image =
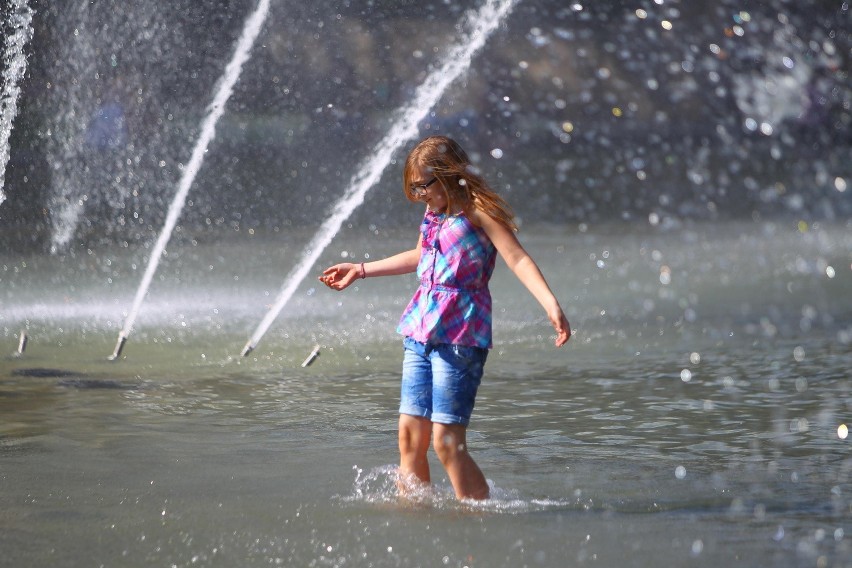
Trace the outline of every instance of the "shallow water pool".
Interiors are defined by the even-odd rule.
[[[520,234],[559,296],[577,333],[567,348],[556,350],[540,309],[502,265],[494,275],[495,339],[469,434],[471,450],[492,484],[492,499],[482,503],[457,503],[433,454],[433,491],[404,502],[394,494],[395,433],[401,343],[392,330],[414,283],[406,278],[368,280],[339,295],[307,281],[256,350],[244,359],[237,354],[299,254],[298,241],[230,239],[207,243],[191,239],[170,249],[120,361],[107,362],[142,269],[144,250],[80,251],[62,256],[0,257],[0,333],[6,353],[0,366],[0,566],[582,566],[852,566],[852,458],[844,427],[852,422],[852,252],[848,227],[798,228],[780,224],[731,224],[645,231],[616,227],[526,229]],[[339,238],[325,259],[376,257],[394,251],[409,234],[378,238],[353,231]],[[22,329],[30,340],[22,356],[13,356]],[[321,354],[310,367],[299,366],[317,343]]]

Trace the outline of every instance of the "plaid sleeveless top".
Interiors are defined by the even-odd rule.
[[[420,342],[437,344],[442,343],[488,348],[492,348],[492,302],[488,284],[494,269],[497,250],[482,229],[476,226],[462,213],[450,216],[427,211],[421,225],[422,249],[417,271],[420,285],[402,315],[397,332]]]

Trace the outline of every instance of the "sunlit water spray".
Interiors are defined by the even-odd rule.
[[[182,175],[177,192],[169,208],[164,225],[152,251],[149,261],[130,310],[120,333],[115,350],[110,358],[114,359],[118,357],[130,333],[160,260],[182,210],[189,190],[202,164],[208,145],[214,136],[216,123],[223,113],[226,104],[232,93],[233,89],[269,11],[269,0],[260,0],[257,7],[247,20],[233,57],[226,67],[207,115],[203,120],[200,135],[193,150],[191,158]]]
[[[348,189],[332,209],[332,213],[321,226],[307,246],[300,261],[286,278],[273,306],[260,323],[241,353],[245,357],[254,349],[324,250],[331,242],[345,221],[364,200],[366,193],[379,179],[395,153],[403,144],[418,134],[418,123],[438,101],[450,84],[469,68],[472,57],[483,47],[486,41],[514,6],[515,0],[487,0],[478,11],[469,15],[461,26],[460,36],[469,39],[450,50],[445,56],[443,64],[433,70],[419,88],[415,97],[408,105],[399,109],[397,113],[399,117],[385,137],[378,144],[347,185]]]
[[[26,0],[12,0],[11,9],[6,24],[11,31],[4,39],[3,60],[3,81],[0,93],[0,205],[6,198],[4,190],[5,169],[10,157],[9,139],[11,134],[14,119],[17,113],[17,103],[20,92],[19,84],[26,71],[27,63],[24,49],[27,43],[31,40],[33,32],[31,23],[33,13]]]

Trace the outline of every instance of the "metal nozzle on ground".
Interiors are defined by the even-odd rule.
[[[316,345],[313,350],[309,355],[303,362],[301,366],[304,368],[310,365],[319,357],[320,353],[320,346]]]
[[[22,356],[26,348],[28,341],[28,337],[26,331],[22,330],[20,336],[19,344],[17,349],[16,356]]]
[[[117,360],[120,356],[127,340],[127,337],[122,334],[120,334],[113,353],[112,355],[108,357],[108,361],[113,361]]]

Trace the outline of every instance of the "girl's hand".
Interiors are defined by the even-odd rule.
[[[561,309],[557,309],[554,313],[549,313],[548,315],[554,328],[557,333],[555,344],[557,347],[561,347],[568,342],[572,334],[569,323]]]
[[[360,272],[359,265],[351,263],[341,263],[326,269],[318,279],[330,288],[340,291],[346,288],[360,277]]]

